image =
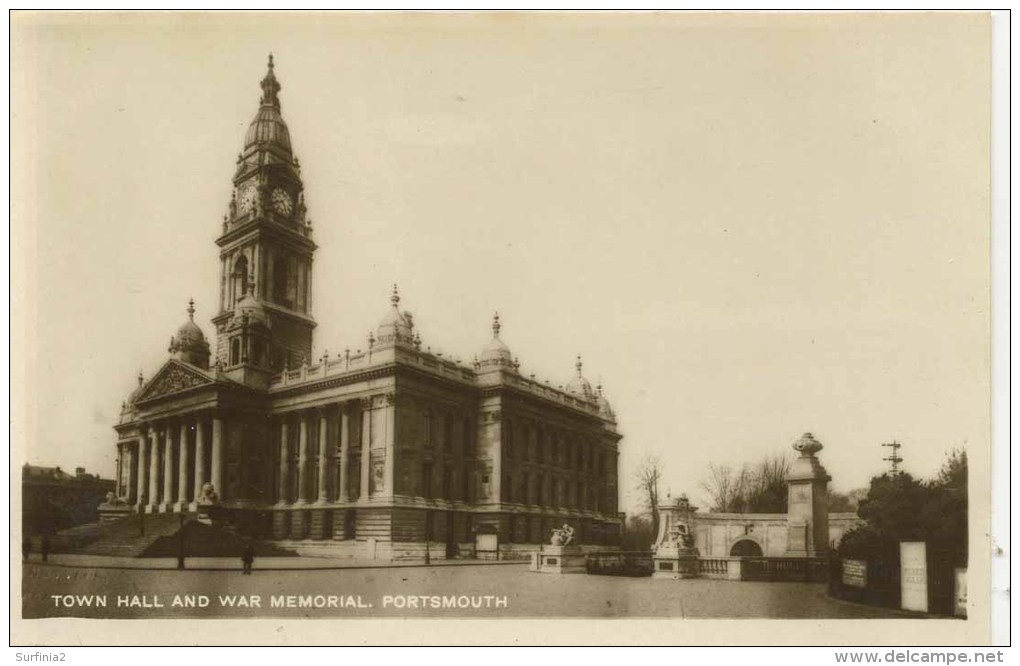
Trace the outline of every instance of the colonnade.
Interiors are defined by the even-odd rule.
[[[280,450],[276,507],[331,504],[366,500],[371,496],[392,495],[394,488],[394,458],[395,408],[393,394],[352,400],[281,414],[275,418],[274,439]],[[329,424],[332,414],[337,424],[337,437],[330,439]],[[351,478],[353,462],[359,460],[357,482]],[[292,450],[292,427],[297,429],[296,451]],[[312,432],[316,432],[317,451],[313,451]],[[373,469],[381,465],[381,474],[373,478]],[[360,419],[360,427],[355,430],[351,419]],[[360,442],[352,442],[352,433],[360,435]],[[381,412],[381,419],[372,416]],[[313,496],[313,481],[317,489]],[[358,452],[357,459],[353,453],[356,448]]]
[[[150,513],[194,510],[201,499],[203,485],[210,481],[221,500],[224,495],[224,454],[223,419],[215,415],[207,419],[203,413],[143,424],[136,442],[119,442],[118,449],[121,471],[118,475],[117,496],[126,497],[130,505],[145,508]],[[189,434],[194,431],[193,459]],[[177,463],[175,475],[175,456]]]

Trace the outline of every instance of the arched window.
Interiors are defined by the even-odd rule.
[[[272,293],[273,301],[286,306],[290,305],[287,292],[288,286],[288,263],[285,257],[281,256],[276,256],[273,261],[273,278]]]
[[[248,262],[246,257],[242,253],[235,262],[232,275],[233,289],[233,298],[235,302],[243,298],[248,288]]]

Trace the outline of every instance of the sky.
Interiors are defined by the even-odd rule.
[[[274,53],[283,112],[300,165],[316,242],[313,295],[316,354],[361,348],[387,310],[393,282],[428,347],[467,362],[488,342],[493,311],[523,372],[558,385],[570,380],[579,353],[587,379],[602,385],[620,420],[621,509],[638,509],[633,472],[649,454],[662,459],[664,490],[703,502],[710,463],[736,466],[786,452],[803,431],[815,433],[835,491],[859,488],[887,467],[881,443],[900,440],[907,472],[930,477],[951,447],[987,451],[989,440],[988,24],[982,17],[954,15],[702,15],[252,14],[18,16],[12,25],[12,382],[23,387],[12,420],[15,465],[27,462],[113,474],[116,419],[140,369],[149,378],[168,357],[167,348],[192,296],[207,337],[218,288],[217,235],[230,198],[234,163],[257,107],[268,52]]]

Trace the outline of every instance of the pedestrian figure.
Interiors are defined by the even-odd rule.
[[[48,562],[48,557],[50,549],[50,544],[49,535],[45,532],[42,537],[41,549],[42,561],[44,562]]]
[[[23,540],[22,550],[23,556],[23,561],[28,561],[32,548],[32,544],[31,537],[28,537]]]
[[[250,541],[245,544],[242,556],[243,570],[243,575],[250,575],[254,558],[254,546]]]

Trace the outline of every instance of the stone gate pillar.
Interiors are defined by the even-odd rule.
[[[792,447],[801,454],[793,463],[787,479],[788,487],[788,510],[787,514],[788,528],[787,555],[794,557],[815,557],[824,555],[828,549],[828,524],[827,483],[831,479],[815,454],[824,447],[809,433],[805,433]]]

